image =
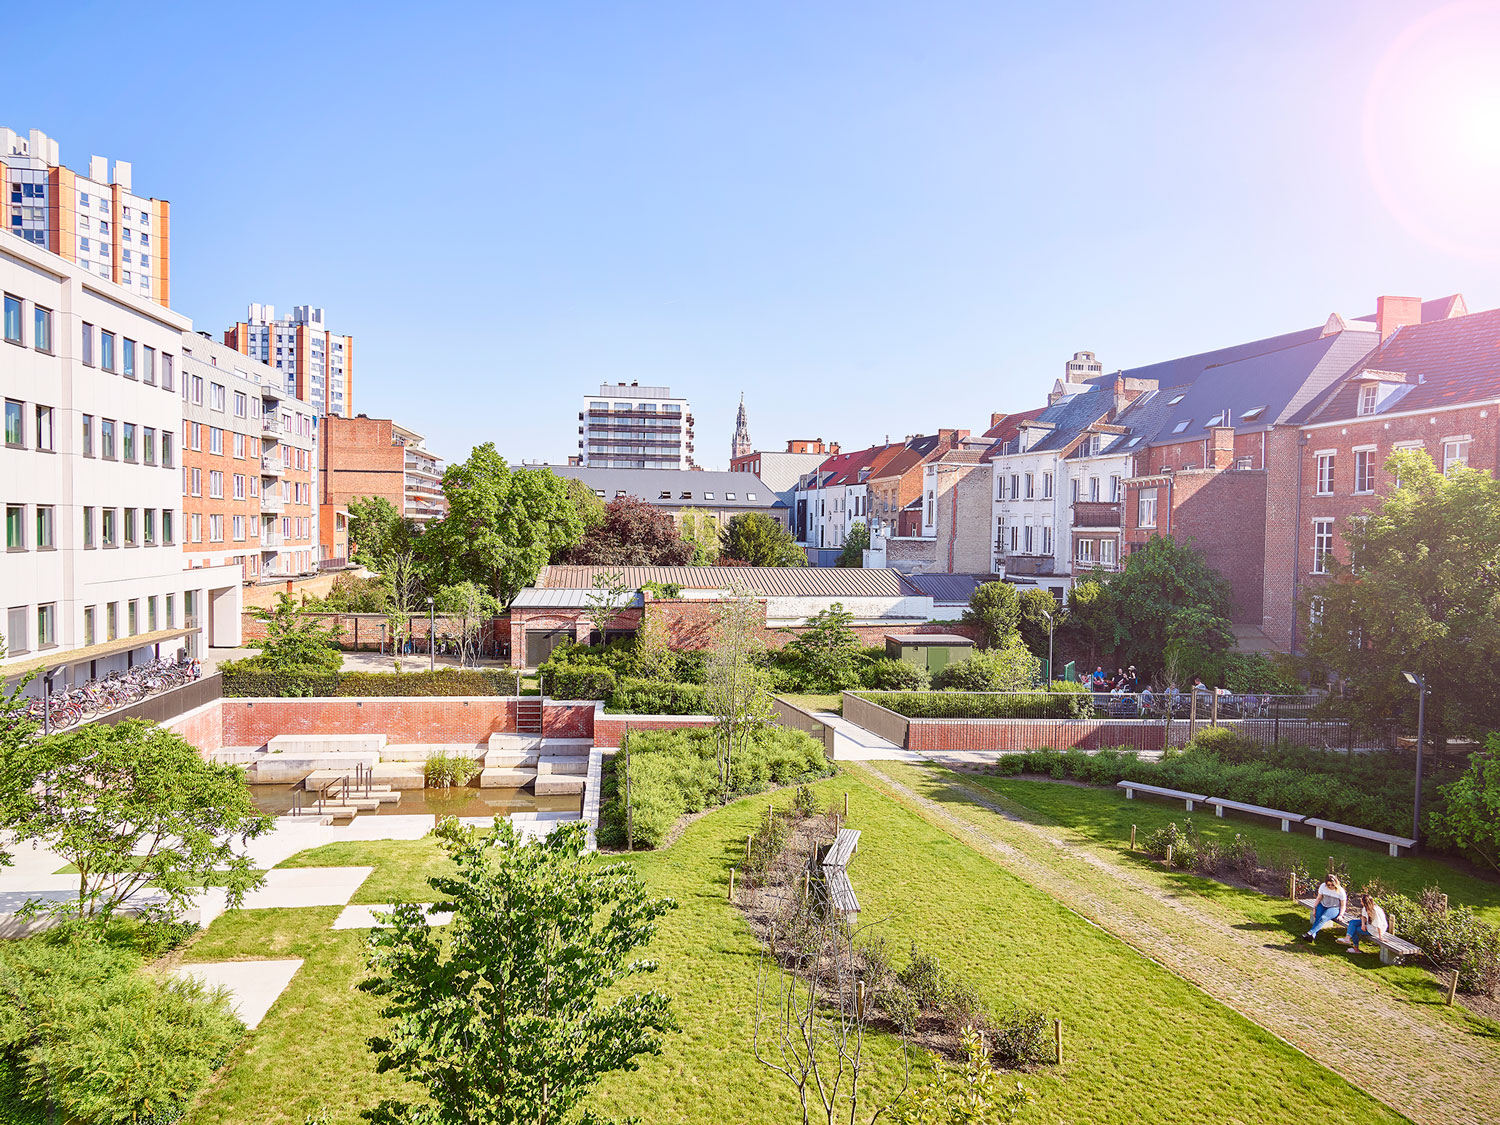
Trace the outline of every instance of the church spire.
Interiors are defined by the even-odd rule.
[[[753,452],[753,445],[749,433],[743,392],[742,392],[736,420],[736,427],[732,442],[731,458],[737,458]]]

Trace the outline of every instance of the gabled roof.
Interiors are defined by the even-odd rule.
[[[1179,386],[1193,383],[1209,368],[1239,361],[1257,355],[1280,350],[1321,338],[1325,327],[1321,324],[1315,327],[1143,366],[1092,378],[1088,381],[1098,386],[1111,386],[1118,375],[1130,378],[1156,380],[1158,387]]]
[[[906,579],[922,593],[933,598],[935,603],[946,604],[966,604],[979,586],[985,583],[999,580],[995,575],[986,574],[913,573],[905,575]]]
[[[1042,406],[1008,415],[996,426],[987,431],[984,436],[992,441],[984,453],[983,460],[988,461],[999,455],[1004,444],[1017,440],[1022,423],[1039,419],[1050,407]]]
[[[1360,375],[1367,370],[1403,374],[1407,382],[1382,402],[1375,412],[1422,410],[1500,399],[1500,308],[1458,317],[1402,327],[1354,367],[1332,387],[1289,419],[1297,424],[1357,417]]]
[[[899,572],[884,568],[793,567],[602,566],[548,566],[541,569],[533,589],[591,590],[596,577],[618,574],[628,588],[639,590],[644,583],[676,584],[686,590],[723,590],[736,587],[767,597],[902,597],[920,594]]]
[[[556,476],[578,480],[608,502],[620,495],[635,497],[661,508],[697,507],[706,509],[767,510],[776,505],[778,495],[754,473],[667,469],[625,469],[562,465],[524,464],[523,470],[550,469]]]
[[[1093,425],[1107,418],[1113,406],[1113,393],[1102,388],[1091,388],[1088,392],[1059,400],[1045,411],[1037,420],[1051,422],[1053,429],[1030,447],[1036,452],[1065,450]]]

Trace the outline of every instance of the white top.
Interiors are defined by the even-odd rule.
[[[1318,895],[1319,903],[1325,907],[1337,906],[1343,912],[1347,904],[1347,892],[1341,887],[1336,888],[1325,882],[1318,887]]]
[[[1373,933],[1384,935],[1388,932],[1388,922],[1386,912],[1377,904],[1371,907],[1371,917],[1366,927]]]

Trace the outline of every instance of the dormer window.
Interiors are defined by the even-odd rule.
[[[703,494],[705,500],[711,500],[715,499],[715,492],[707,491]]]
[[[1372,414],[1376,411],[1379,397],[1379,389],[1374,383],[1360,387],[1357,410],[1357,414],[1362,416]]]
[[[679,499],[686,500],[690,500],[693,498],[693,494],[689,491],[683,491],[680,495]]]

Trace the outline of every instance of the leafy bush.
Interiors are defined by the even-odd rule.
[[[542,673],[543,692],[552,698],[576,700],[606,700],[615,689],[617,681],[616,672],[601,664],[576,663],[555,666]]]
[[[660,599],[674,599],[680,596],[683,587],[676,583],[649,581],[641,584],[640,590],[650,593],[654,597]]]
[[[1076,690],[987,694],[972,694],[953,692],[920,692],[893,694],[866,692],[859,693],[871,702],[911,718],[1057,718],[1073,718],[1089,715],[1092,709],[1092,698],[1087,692]]]
[[[704,729],[631,732],[628,747],[631,809],[636,846],[657,847],[681,816],[703,810],[721,797],[715,754],[715,731]],[[764,791],[772,785],[792,785],[828,776],[832,771],[820,743],[801,731],[771,726],[757,731],[744,750],[737,754],[732,764],[728,798]],[[602,844],[620,846],[626,842],[625,783],[626,753],[622,750],[606,771],[603,784],[599,838]]]
[[[925,667],[906,661],[882,657],[866,664],[862,674],[862,682],[867,689],[889,691],[926,691],[930,685],[930,675]]]
[[[447,669],[413,672],[344,672],[326,673],[311,667],[271,671],[251,659],[223,664],[223,694],[228,697],[366,697],[509,696],[515,694],[516,675],[504,669]]]
[[[1048,1061],[1051,1056],[1047,1041],[1048,1019],[1041,1009],[1013,1002],[1010,1007],[991,1019],[986,1039],[993,1058],[1004,1065],[1015,1067]]]
[[[1231,654],[1222,658],[1224,685],[1235,694],[1257,693],[1279,695],[1300,695],[1305,690],[1290,667],[1288,659],[1284,657],[1274,660],[1261,653]]]
[[[458,785],[468,784],[480,772],[481,764],[476,758],[462,754],[442,752],[428,756],[424,763],[424,779],[427,787],[442,788],[446,789]]]
[[[675,653],[676,671],[676,679],[679,683],[701,685],[706,682],[706,653],[702,651],[684,650]]]
[[[707,713],[706,690],[700,685],[627,678],[620,680],[608,698],[608,711],[620,713],[662,715],[701,715]]]
[[[1458,969],[1460,990],[1495,997],[1500,990],[1500,929],[1481,921],[1469,907],[1449,907],[1437,887],[1425,889],[1417,901],[1400,894],[1379,894],[1376,899],[1386,911],[1393,932],[1420,947],[1428,961],[1438,969],[1449,972]]]
[[[38,1119],[62,1119],[100,1125],[177,1121],[244,1032],[221,993],[210,993],[192,980],[150,977],[140,972],[140,956],[112,940],[81,940],[56,933],[5,944],[3,958],[7,983],[0,1006],[0,1085],[11,1102],[36,1108]]]
[[[940,690],[991,692],[1021,691],[1036,687],[1041,677],[1041,662],[1029,652],[1018,636],[1012,636],[1007,642],[999,646],[974,652],[963,660],[948,664],[934,677],[933,686]]]

